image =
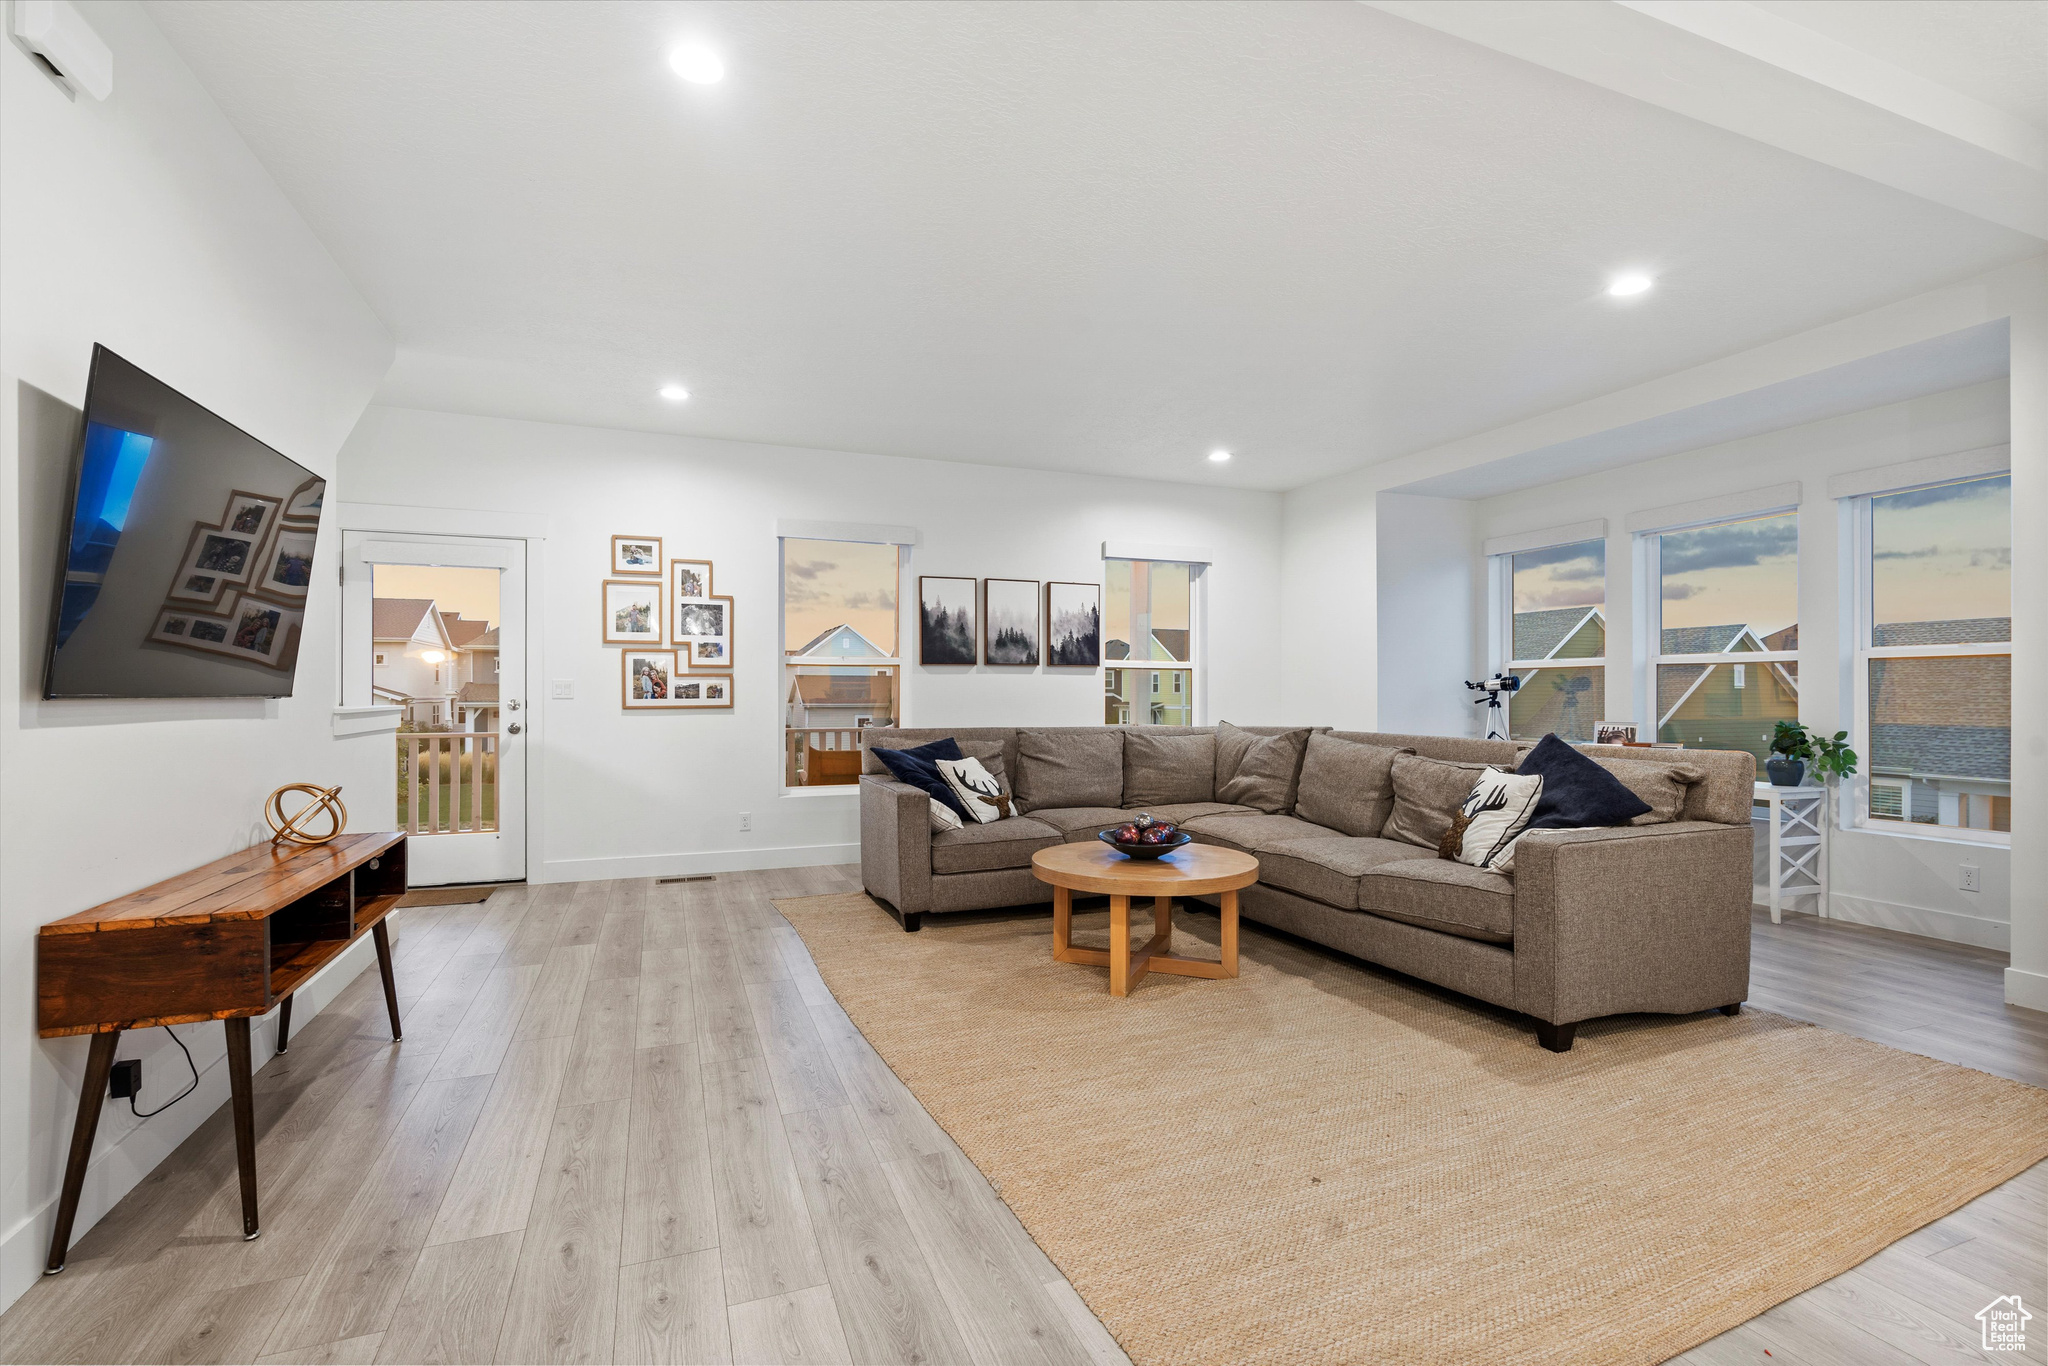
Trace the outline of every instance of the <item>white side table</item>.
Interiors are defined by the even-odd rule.
[[[1768,885],[1755,890],[1764,894],[1774,924],[1780,923],[1782,902],[1795,897],[1814,896],[1816,915],[1827,918],[1827,789],[1823,787],[1781,787],[1765,782],[1754,784],[1753,806],[1765,806],[1769,832]]]

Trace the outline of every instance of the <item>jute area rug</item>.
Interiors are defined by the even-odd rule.
[[[1139,1366],[1330,1362],[1658,1363],[1844,1270],[2048,1156],[2048,1092],[1772,1015],[1625,1018],[1583,1026],[1571,1054],[1549,1055],[1513,1017],[1246,927],[1237,981],[1148,977],[1122,1001],[1106,995],[1107,969],[1052,963],[1048,916],[927,920],[914,936],[861,893],[777,901],[854,1023],[986,1176]],[[1215,917],[1181,912],[1175,951],[1212,953]],[[1107,912],[1076,916],[1077,943],[1105,943]]]

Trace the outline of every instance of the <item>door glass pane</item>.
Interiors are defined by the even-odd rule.
[[[1762,763],[1767,757],[1776,721],[1798,719],[1798,664],[1789,661],[1764,663],[1666,664],[1657,667],[1658,740],[1692,747],[1749,751]]]
[[[1604,718],[1604,666],[1552,668],[1514,671],[1522,681],[1520,690],[1508,700],[1511,738],[1538,740],[1551,732],[1572,743],[1593,743],[1596,725]]]
[[[1869,664],[1870,751],[1867,770],[1873,778],[1904,780],[1906,818],[1919,823],[1993,830],[2010,830],[2011,714],[2011,657],[1991,656],[1872,659]]]
[[[1192,566],[1185,563],[1111,559],[1105,562],[1105,657],[1111,660],[1130,659],[1181,662],[1191,661],[1191,596]]]
[[[1598,658],[1604,656],[1605,541],[1594,540],[1512,555],[1511,560],[1512,598],[1512,658],[1520,660],[1559,658]]]
[[[899,547],[892,545],[787,538],[783,540],[783,648],[791,655],[897,657],[898,648]]]
[[[402,708],[395,758],[400,829],[423,835],[495,829],[496,825],[499,706],[499,569],[380,565],[373,566],[372,637],[372,701]]]
[[[2012,530],[2010,476],[1999,476],[1872,498],[1872,645],[1879,646],[1974,643],[2010,640]]]
[[[1740,641],[1748,649],[1789,650],[1797,648],[1797,515],[1788,513],[1661,535],[1660,544],[1661,653],[1668,654],[1722,653]]]

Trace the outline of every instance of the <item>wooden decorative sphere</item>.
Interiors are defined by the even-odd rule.
[[[346,829],[347,810],[339,798],[340,786],[325,788],[306,783],[291,783],[276,789],[269,797],[264,812],[266,820],[274,832],[273,843],[287,843],[303,846],[313,846],[330,842]],[[285,794],[294,792],[307,794],[312,799],[288,816],[284,806]],[[331,827],[326,833],[316,835],[308,832],[308,824],[324,814]]]

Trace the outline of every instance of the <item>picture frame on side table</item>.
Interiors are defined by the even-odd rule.
[[[1613,721],[1601,721],[1596,726],[1595,743],[1603,745],[1631,745],[1636,742],[1637,724]]]
[[[669,585],[671,601],[677,603],[688,600],[706,598],[712,595],[715,589],[712,561],[706,560],[670,559],[669,564]]]
[[[602,585],[603,643],[609,645],[659,646],[663,644],[664,619],[663,602],[663,585],[659,579],[605,579]]]
[[[661,576],[662,552],[662,541],[660,537],[647,536],[613,535],[611,539],[612,553],[611,571],[614,575]]]
[[[974,665],[978,659],[977,579],[934,576],[919,576],[920,613],[919,624],[920,662],[925,665]]]
[[[674,707],[674,685],[678,671],[675,651],[666,649],[628,648],[621,653],[621,706],[627,710],[669,709]]]
[[[982,662],[988,665],[1006,667],[1036,667],[1040,663],[1042,634],[1040,581],[990,578],[984,581],[982,624]]]
[[[680,660],[688,672],[730,671],[733,666],[734,605],[731,596],[713,594],[702,598],[686,600],[675,604],[672,640]]]
[[[1074,668],[1095,668],[1101,666],[1101,584],[1053,581],[1046,584],[1047,663],[1049,667]]]

